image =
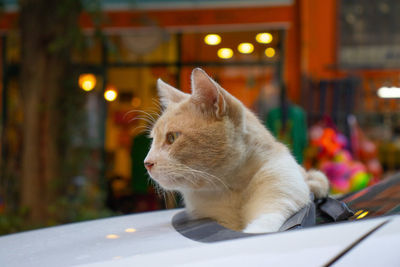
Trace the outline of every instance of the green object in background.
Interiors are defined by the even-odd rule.
[[[370,175],[365,172],[359,172],[359,173],[354,174],[350,181],[351,188],[350,190],[354,192],[365,188],[368,186],[370,179]]]
[[[273,134],[273,135],[286,144],[290,147],[293,154],[299,164],[302,164],[304,159],[304,151],[307,145],[307,126],[305,113],[302,108],[295,105],[289,105],[288,112],[286,124],[286,131],[282,132],[282,113],[280,108],[271,109],[268,114],[265,123],[267,127]]]
[[[132,167],[132,177],[131,182],[132,180],[133,193],[147,193],[149,185],[148,181],[149,177],[143,163],[146,156],[150,148],[151,140],[144,134],[140,134],[134,137],[131,151]]]

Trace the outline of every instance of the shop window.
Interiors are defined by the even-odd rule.
[[[160,30],[152,30],[148,31],[141,31],[133,33],[127,33],[116,35],[110,35],[108,38],[108,57],[110,63],[142,63],[146,64],[157,63],[174,63],[178,60],[177,51],[177,39],[176,35],[167,33],[167,32]]]
[[[101,64],[102,60],[102,46],[100,38],[93,35],[84,35],[80,41],[76,43],[71,59],[73,63],[78,64]]]

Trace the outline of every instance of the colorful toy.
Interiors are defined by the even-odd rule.
[[[363,171],[359,171],[361,172],[355,172],[357,173],[353,174],[349,181],[350,185],[350,190],[353,191],[357,191],[362,189],[368,186],[370,179],[370,175]]]
[[[334,130],[329,128],[326,128],[321,131],[317,128],[311,130],[317,131],[313,133],[315,134],[310,134],[311,138],[311,144],[317,146],[321,148],[320,154],[324,157],[327,156],[331,157],[336,154],[337,151],[341,149],[342,144],[338,139],[336,134]]]
[[[341,193],[347,193],[352,191],[356,191],[365,188],[369,184],[371,176],[366,172],[364,165],[359,162],[350,161],[340,162],[335,162],[325,162],[321,168],[322,171],[326,174],[330,181],[332,193],[336,194]]]
[[[331,192],[335,194],[341,194],[359,190],[364,188],[371,184],[376,182],[375,177],[381,174],[382,170],[379,163],[376,159],[376,146],[371,142],[366,140],[360,145],[359,154],[364,159],[370,160],[365,164],[354,159],[352,155],[348,149],[349,143],[346,137],[342,134],[330,127],[324,127],[317,125],[310,129],[310,142],[311,146],[308,156],[314,159],[306,161],[306,167],[315,167],[321,169],[327,176],[331,184]]]

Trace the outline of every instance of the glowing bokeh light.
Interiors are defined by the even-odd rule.
[[[117,239],[120,237],[118,235],[114,234],[109,234],[105,237],[108,239]]]
[[[398,87],[382,87],[378,89],[377,94],[380,98],[400,98],[400,88]]]
[[[249,54],[253,52],[254,51],[254,47],[253,44],[249,43],[240,43],[238,47],[238,51],[243,54]]]
[[[133,233],[136,232],[136,229],[132,228],[129,228],[125,229],[125,232],[129,233]]]
[[[136,108],[140,107],[141,103],[142,103],[141,99],[138,97],[134,97],[131,102],[131,105]]]
[[[256,41],[260,43],[267,44],[271,43],[273,39],[273,38],[272,34],[268,33],[260,33],[256,35]]]
[[[265,55],[270,58],[274,57],[275,55],[275,49],[271,47],[267,48],[265,51]]]
[[[357,216],[361,214],[364,210],[360,209],[362,210],[357,210],[359,211],[355,212],[354,216]]]
[[[233,55],[233,50],[229,48],[220,48],[217,53],[220,58],[224,59],[228,59],[232,57]]]
[[[104,96],[104,97],[107,101],[111,102],[113,101],[117,98],[118,94],[114,87],[110,87],[105,91]]]
[[[88,74],[82,74],[79,76],[78,83],[80,87],[81,88],[85,91],[92,91],[96,84],[96,79],[95,75],[88,73],[90,74],[86,73]]]
[[[221,37],[217,34],[209,34],[205,36],[204,41],[206,44],[211,45],[218,45],[221,41]]]
[[[366,215],[370,212],[366,211],[362,213],[356,218],[357,220],[360,219],[364,218],[366,216],[368,216]]]

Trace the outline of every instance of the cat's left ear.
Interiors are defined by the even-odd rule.
[[[220,86],[207,75],[206,72],[199,68],[195,68],[192,73],[192,97],[195,102],[198,103],[203,110],[210,111],[218,117],[222,117],[226,112],[226,101],[220,88]]]
[[[189,95],[181,91],[166,83],[160,79],[158,79],[157,84],[158,93],[160,98],[160,101],[164,109],[165,108],[172,102],[173,103],[178,103],[190,97],[189,96]]]

